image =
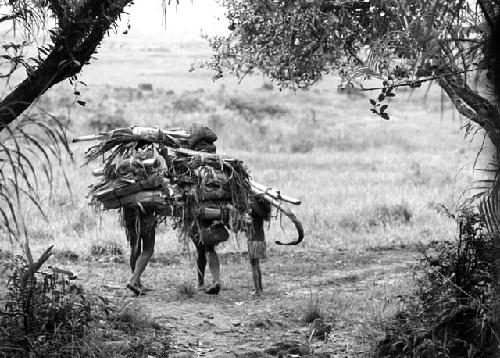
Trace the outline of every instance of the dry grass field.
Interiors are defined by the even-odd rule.
[[[98,164],[83,165],[87,143],[72,144],[74,162],[62,164],[71,185],[69,191],[62,176],[42,194],[48,222],[32,207],[25,205],[24,212],[33,248],[38,252],[53,244],[57,253],[51,262],[77,273],[86,288],[119,301],[141,305],[159,322],[172,327],[176,341],[175,351],[188,354],[212,356],[266,349],[283,340],[297,340],[316,352],[352,356],[367,352],[376,338],[380,336],[384,320],[398,309],[397,296],[411,291],[409,265],[414,261],[416,244],[455,235],[455,225],[442,211],[440,204],[452,209],[473,177],[472,168],[480,139],[464,138],[461,119],[451,111],[449,101],[442,102],[438,88],[400,92],[389,108],[392,118],[388,122],[370,114],[368,99],[375,93],[341,94],[337,92],[335,79],[327,79],[315,88],[303,92],[280,91],[258,76],[244,80],[240,87],[232,78],[214,83],[205,71],[187,72],[191,60],[207,53],[199,43],[171,46],[144,43],[140,49],[112,40],[104,46],[98,60],[84,72],[82,79],[89,85],[78,87],[85,106],[76,105],[72,87],[67,84],[51,89],[36,105],[56,115],[69,117],[69,137],[88,134],[116,127],[132,125],[182,127],[198,122],[210,126],[218,135],[218,151],[245,160],[255,180],[302,199],[303,204],[293,209],[304,224],[306,235],[304,243],[297,247],[277,247],[272,241],[291,239],[296,234],[286,218],[273,218],[267,233],[270,256],[263,269],[266,293],[261,299],[253,299],[244,237],[232,238],[220,247],[223,257],[222,271],[224,288],[219,297],[208,297],[193,291],[187,282],[196,282],[192,248],[185,248],[167,223],[158,229],[155,262],[146,270],[145,279],[155,290],[146,298],[132,299],[124,287],[128,278],[127,243],[116,212],[97,212],[88,205],[87,189],[95,180],[90,173]],[[304,312],[320,312],[334,328],[326,341],[315,340],[309,334]],[[3,238],[3,247],[16,251],[18,246]]]

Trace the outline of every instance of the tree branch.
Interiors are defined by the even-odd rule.
[[[494,104],[484,97],[480,95],[469,87],[462,76],[450,76],[446,77],[445,81],[440,83],[445,83],[453,88],[454,93],[460,97],[464,102],[476,112],[478,116],[489,118],[497,118],[496,122],[500,121],[500,113]],[[495,127],[500,130],[500,123],[495,123]]]
[[[123,12],[125,6],[133,0],[104,1],[98,0],[90,0],[80,7],[72,18],[62,27],[54,42],[53,49],[38,67],[16,88],[0,102],[0,132],[28,108],[34,100],[44,93],[47,89],[69,77],[76,75],[89,60],[107,32]]]
[[[442,77],[438,79],[439,86],[444,89],[454,106],[460,114],[484,128],[489,127],[489,123],[487,123],[487,119],[478,115],[472,108],[468,106],[462,98],[456,93],[456,88],[449,83],[448,78]]]

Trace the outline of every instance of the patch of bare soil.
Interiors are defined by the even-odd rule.
[[[90,287],[119,304],[141,305],[157,323],[171,329],[174,337],[171,357],[274,357],[278,356],[347,357],[363,355],[367,350],[367,346],[360,343],[354,332],[352,322],[342,318],[342,312],[336,312],[331,306],[350,308],[350,302],[337,302],[343,297],[361,297],[377,286],[385,286],[391,292],[391,284],[409,275],[409,266],[415,262],[415,251],[407,248],[386,248],[378,250],[358,252],[344,251],[299,251],[292,249],[270,253],[266,262],[262,265],[265,293],[259,297],[254,296],[249,265],[245,255],[238,253],[230,253],[221,255],[223,286],[219,296],[210,296],[198,291],[191,299],[180,293],[179,285],[183,282],[196,280],[194,259],[186,257],[176,258],[160,257],[147,268],[144,277],[147,285],[155,289],[147,295],[135,298],[124,288],[129,275],[127,262],[87,262],[76,267],[85,286]],[[322,308],[327,314],[324,321],[328,324],[325,335],[313,331],[315,322],[306,325],[302,319],[313,296],[323,297]]]

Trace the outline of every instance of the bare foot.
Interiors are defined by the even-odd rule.
[[[205,293],[208,294],[213,295],[217,295],[219,293],[221,286],[219,282],[211,287],[205,290]]]
[[[136,285],[130,284],[131,283],[127,284],[127,288],[133,292],[136,296],[142,295],[146,295],[146,292],[142,289]]]

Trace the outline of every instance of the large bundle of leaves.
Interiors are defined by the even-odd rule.
[[[421,248],[421,260],[414,270],[416,285],[415,296],[406,297],[405,310],[397,314],[392,322],[388,322],[386,338],[377,346],[377,357],[487,357],[494,356],[495,346],[499,344],[493,316],[494,309],[495,255],[495,236],[487,233],[483,217],[469,209],[465,209],[453,216],[459,227],[459,235],[454,241],[434,241]]]
[[[130,136],[122,135],[119,141],[113,133],[117,132],[124,133],[126,129],[117,129],[88,150],[87,156],[90,161],[100,155],[105,156],[101,180],[90,188],[91,203],[99,208],[112,209],[129,206],[143,208],[148,206],[154,208],[157,215],[174,217],[174,225],[186,230],[199,220],[219,219],[235,231],[246,230],[248,223],[249,201],[251,190],[249,174],[242,162],[236,159],[210,153],[194,151],[184,148],[172,148],[169,138],[166,142],[157,137],[136,135]],[[188,141],[193,143],[193,136]],[[197,145],[203,141],[197,140]],[[151,132],[147,128],[145,133]]]

